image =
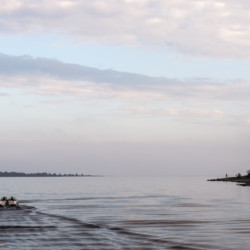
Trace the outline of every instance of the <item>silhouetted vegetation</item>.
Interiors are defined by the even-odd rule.
[[[242,177],[240,173],[239,172],[236,176],[237,178],[241,178]]]
[[[250,170],[245,171],[247,172],[247,176],[250,177]]]
[[[15,172],[8,172],[4,171],[6,172],[0,172],[0,177],[88,177],[92,175],[76,174],[60,174],[43,172],[41,173],[33,173]]]

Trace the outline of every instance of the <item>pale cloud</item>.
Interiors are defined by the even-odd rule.
[[[11,56],[0,54],[0,87],[11,88],[19,88],[28,91],[35,91],[40,94],[64,96],[86,96],[123,99],[140,99],[170,101],[178,100],[221,101],[226,100],[242,102],[243,101],[248,102],[250,95],[250,80],[235,80],[227,82],[223,82],[210,79],[173,79],[161,77],[150,77],[150,76],[117,71],[113,70],[103,70],[74,64],[70,64],[44,58],[34,58],[26,56]]]
[[[46,103],[43,98],[43,103],[51,104],[68,102],[81,101],[88,101],[89,105],[94,105],[95,101],[100,102],[109,102],[118,101],[122,114],[130,114],[148,116],[172,117],[174,119],[181,119],[188,120],[197,119],[205,121],[206,119],[218,121],[224,119],[239,121],[243,124],[248,124],[248,115],[247,111],[250,107],[250,80],[235,80],[228,82],[220,82],[210,79],[170,79],[162,77],[153,77],[142,75],[111,70],[102,70],[74,64],[69,64],[54,60],[43,58],[34,58],[26,56],[9,56],[0,54],[0,87],[7,89],[18,89],[20,93],[27,95],[51,97]]]
[[[250,49],[248,45],[250,38],[250,4],[248,1],[226,0],[188,0],[165,1],[139,0],[130,1],[122,0],[108,0],[104,1],[96,0],[43,0],[39,1],[25,0],[2,0],[0,10],[1,34],[7,33],[18,34],[42,32],[43,33],[56,33],[74,37],[77,41],[84,42],[89,41],[98,43],[115,44],[129,46],[150,46],[163,48],[167,46],[188,55],[219,58],[250,59]]]
[[[204,118],[219,119],[223,118],[225,114],[222,110],[214,110],[198,109],[194,109],[191,107],[190,109],[182,108],[167,108],[155,109],[143,107],[136,107],[134,108],[130,108],[129,111],[132,114],[138,115],[157,116],[171,116],[179,119],[196,118]]]
[[[245,122],[246,124],[246,125],[250,126],[250,118],[249,118],[248,119],[247,118]]]

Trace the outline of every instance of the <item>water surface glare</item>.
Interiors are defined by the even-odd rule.
[[[10,249],[249,249],[250,241],[250,187],[238,187],[235,183],[207,182],[205,178],[138,178],[104,177],[46,177],[34,178],[24,177],[20,178],[0,178],[2,196],[9,196],[13,195],[17,197],[21,205],[20,209],[0,209],[0,249]]]

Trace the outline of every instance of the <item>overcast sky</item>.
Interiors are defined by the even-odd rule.
[[[165,176],[180,175],[219,176],[229,174],[245,173],[250,167],[250,2],[245,0],[156,0],[20,0],[1,0],[0,12],[0,110],[1,114],[0,147],[1,171],[9,171],[73,173],[116,175],[128,175]]]

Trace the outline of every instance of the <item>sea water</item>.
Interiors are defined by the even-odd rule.
[[[216,182],[207,182],[205,178],[164,177],[160,178],[98,177],[18,177],[14,178],[0,178],[1,195],[9,196],[14,195],[19,201],[21,209],[0,209],[0,249],[10,249],[250,249],[250,187],[238,186],[234,183]]]

